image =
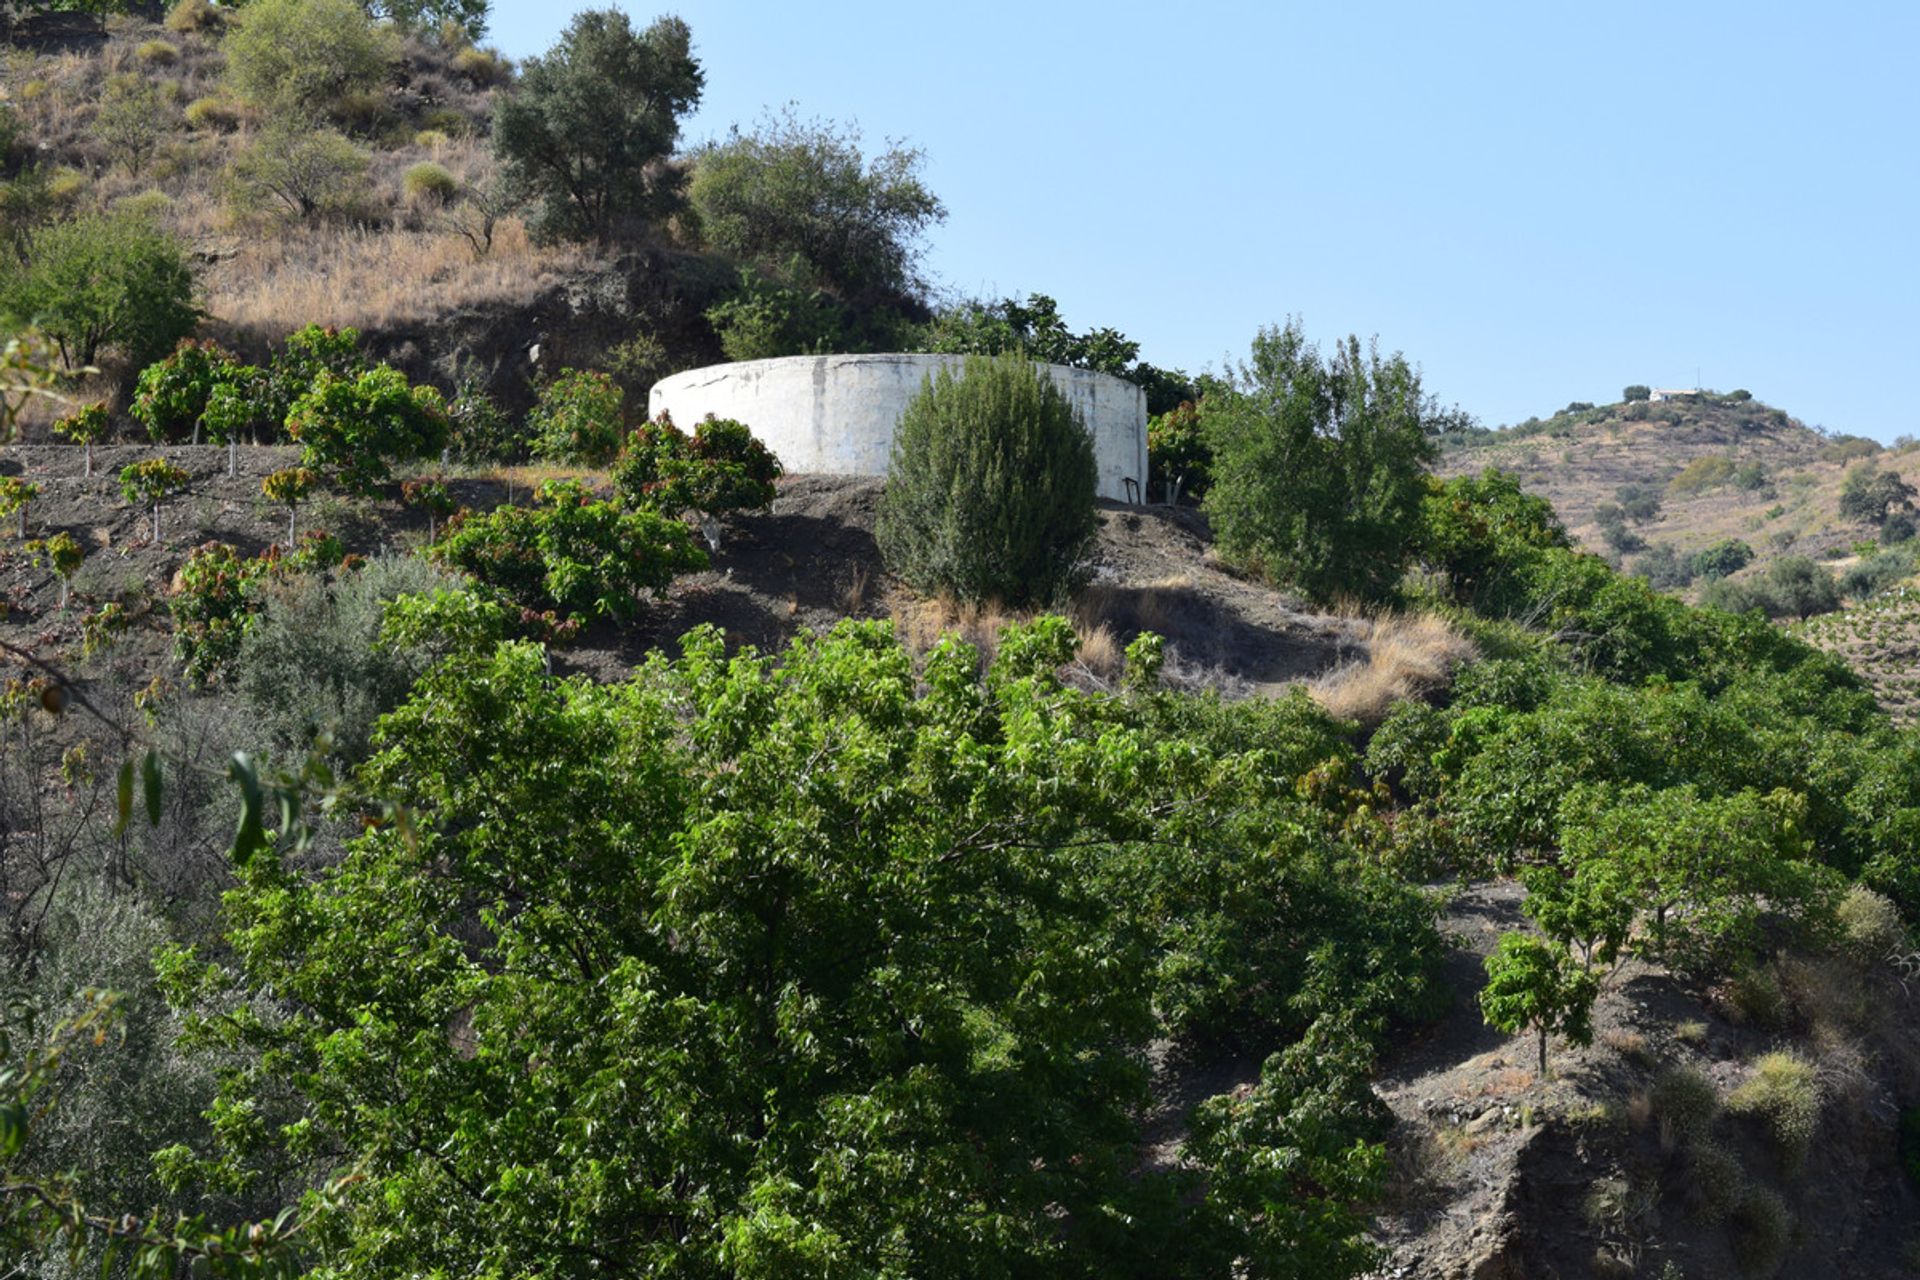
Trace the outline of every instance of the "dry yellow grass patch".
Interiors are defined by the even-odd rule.
[[[925,654],[947,635],[955,635],[978,650],[983,661],[992,661],[1002,631],[1009,625],[1030,621],[1044,611],[1011,609],[998,602],[962,602],[946,596],[921,597],[896,589],[884,601],[900,640],[915,654]],[[1116,682],[1124,670],[1124,648],[1112,628],[1078,604],[1066,612],[1079,641],[1074,664],[1083,673],[1100,682]]]
[[[1308,685],[1310,695],[1334,717],[1377,725],[1395,701],[1422,695],[1447,683],[1456,667],[1477,653],[1471,641],[1437,614],[1392,614],[1360,619],[1365,631],[1366,658],[1329,671]]]
[[[236,328],[277,336],[311,323],[371,329],[430,319],[465,307],[528,301],[585,260],[581,249],[534,246],[519,219],[502,221],[488,256],[477,259],[463,237],[447,232],[317,227],[243,239],[234,256],[220,263],[207,280],[209,312]]]

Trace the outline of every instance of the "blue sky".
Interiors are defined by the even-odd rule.
[[[944,286],[971,295],[1050,293],[1075,328],[1109,324],[1140,342],[1145,359],[1197,371],[1243,353],[1257,328],[1299,314],[1312,336],[1371,335],[1422,365],[1427,389],[1497,425],[1551,412],[1571,400],[1612,401],[1626,383],[1747,389],[1811,423],[1886,439],[1920,428],[1920,3],[1692,3],[1583,5],[1422,3],[1100,4],[733,3],[626,8],[639,23],[675,11],[691,25],[708,87],[685,136],[698,142],[790,101],[805,115],[859,123],[871,147],[896,138],[925,150],[924,176],[950,212],[930,236],[927,266]],[[495,0],[492,39],[516,58],[544,51],[582,4]]]

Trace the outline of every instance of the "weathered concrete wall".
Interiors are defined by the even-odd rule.
[[[650,393],[650,416],[665,410],[687,431],[709,414],[743,422],[775,452],[788,472],[884,476],[888,469],[894,430],[907,404],[930,375],[947,366],[959,371],[962,356],[880,354],[789,357],[713,366],[679,373],[656,384]],[[1147,466],[1145,395],[1139,388],[1112,375],[1050,364],[1045,367],[1093,435],[1100,497],[1127,500],[1126,479],[1135,480],[1144,496]]]

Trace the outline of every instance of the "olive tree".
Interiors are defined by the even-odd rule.
[[[534,229],[545,238],[613,239],[632,225],[656,225],[682,205],[684,185],[679,171],[668,163],[679,138],[680,119],[698,103],[705,76],[691,51],[691,32],[684,21],[667,16],[636,32],[625,13],[610,8],[577,13],[553,49],[524,63],[518,90],[496,107],[493,124],[495,151],[510,187],[538,204]]]
[[[88,215],[38,228],[28,238],[25,266],[5,288],[5,309],[20,322],[34,322],[55,345],[68,369],[93,365],[104,350],[113,349],[137,367],[162,357],[197,325],[200,314],[194,302],[194,277],[185,248],[172,236],[131,215]]]

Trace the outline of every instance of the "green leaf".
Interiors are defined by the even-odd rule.
[[[21,1152],[28,1135],[28,1115],[25,1105],[19,1101],[13,1100],[0,1105],[0,1158],[11,1159]]]
[[[245,752],[235,752],[230,763],[229,778],[237,784],[241,792],[242,809],[232,848],[232,857],[236,867],[245,868],[266,843],[261,816],[262,797],[255,764],[251,755]]]

